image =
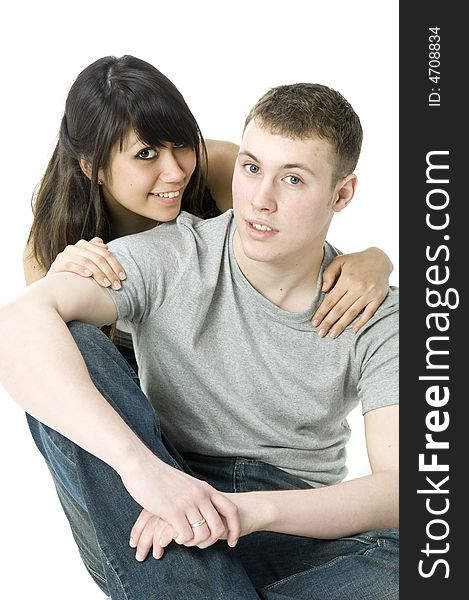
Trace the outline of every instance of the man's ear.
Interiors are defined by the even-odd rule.
[[[357,176],[353,173],[352,173],[339,180],[337,184],[332,205],[332,210],[335,212],[339,212],[348,205],[351,201],[354,195],[357,184]]]

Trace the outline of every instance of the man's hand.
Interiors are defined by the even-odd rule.
[[[180,544],[188,546],[208,547],[222,537],[228,540],[229,546],[234,546],[240,535],[240,524],[237,506],[225,495],[208,484],[164,463],[149,452],[137,462],[133,460],[131,465],[126,465],[120,474],[126,488],[135,500],[145,509],[133,529],[132,538],[137,547],[143,531],[145,531],[138,553],[147,556],[150,541],[158,540],[163,533]],[[164,533],[163,524],[169,528]]]
[[[132,548],[136,548],[136,560],[143,561],[148,555],[149,551],[153,547],[153,557],[158,560],[163,556],[164,550],[173,540],[178,541],[176,531],[168,522],[144,509],[140,514],[131,531],[129,544]],[[236,506],[240,522],[239,537],[267,528],[269,520],[272,516],[272,508],[267,496],[261,492],[252,492],[248,493],[226,493],[222,494],[227,501],[231,502]],[[201,549],[209,547],[219,539],[228,539],[226,527],[217,539],[210,537],[202,539],[203,535],[197,531],[202,528],[196,527],[193,539],[182,544],[187,547],[196,546]],[[236,544],[237,540],[227,542],[233,548]]]
[[[160,559],[164,553],[164,549],[177,535],[172,526],[159,517],[144,509],[140,514],[131,531],[129,544],[132,548],[136,548],[136,558],[139,562],[145,560],[151,548],[153,548],[153,558]]]

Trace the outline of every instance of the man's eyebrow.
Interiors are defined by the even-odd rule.
[[[282,166],[282,169],[290,169],[294,168],[302,170],[307,172],[314,176],[315,174],[313,170],[310,167],[303,163],[287,163]]]
[[[247,151],[240,151],[238,155],[239,156],[246,156],[250,158],[256,162],[260,162],[253,154]]]
[[[283,170],[286,170],[294,168],[300,169],[309,173],[315,177],[315,172],[307,165],[303,163],[287,163],[279,167]],[[251,153],[247,151],[240,151],[238,156],[246,156],[258,163],[262,162]]]

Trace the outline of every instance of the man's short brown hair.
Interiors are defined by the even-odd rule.
[[[356,166],[360,152],[363,134],[359,118],[347,100],[338,92],[324,85],[309,83],[298,83],[275,87],[262,96],[251,110],[245,122],[245,127],[253,120],[272,133],[295,139],[305,140],[310,137],[316,137],[328,140],[337,155],[334,175],[338,178],[352,173]]]

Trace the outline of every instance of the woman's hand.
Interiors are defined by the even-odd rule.
[[[54,262],[49,269],[49,273],[66,272],[72,272],[85,277],[90,277],[103,287],[111,287],[114,289],[120,289],[122,280],[126,277],[124,269],[109,250],[101,238],[96,237],[89,241],[81,240],[74,245],[67,246],[62,252],[58,254]]]
[[[374,314],[379,306],[387,296],[389,288],[389,276],[393,269],[390,259],[382,250],[372,247],[365,251],[337,256],[328,267],[324,270],[322,291],[328,292],[325,298],[312,318],[312,323],[322,338],[329,332],[329,337],[337,338],[351,322],[360,315],[352,327],[352,332],[357,333]]]

